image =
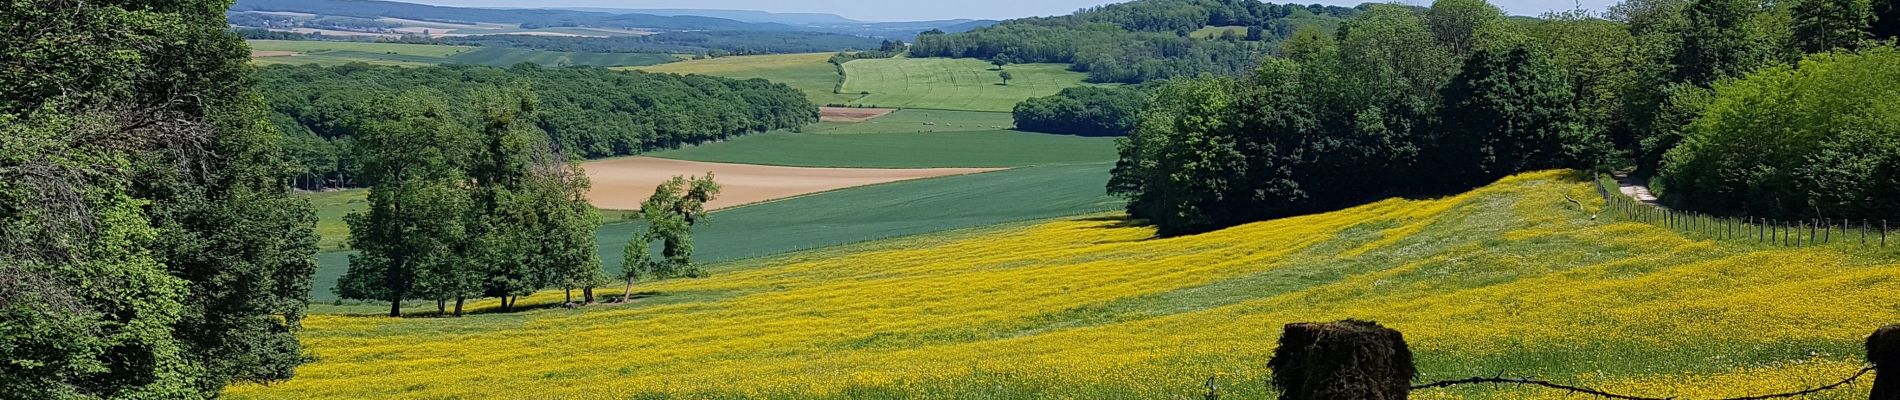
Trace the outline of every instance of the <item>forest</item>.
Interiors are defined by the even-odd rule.
[[[538,98],[538,119],[532,124],[562,152],[575,157],[594,158],[634,154],[779,129],[792,129],[817,121],[817,109],[798,90],[768,81],[614,71],[584,67],[545,68],[527,64],[504,68],[459,65],[421,68],[382,67],[358,64],[333,67],[305,66],[276,66],[259,69],[255,77],[271,112],[270,119],[288,138],[287,144],[299,167],[297,186],[308,189],[360,186],[361,162],[353,156],[354,139],[396,95],[419,90],[454,104],[468,104],[483,87],[525,85]],[[472,114],[470,107],[448,107],[449,113]],[[472,125],[476,116],[463,115],[453,120]]]
[[[1101,83],[1137,83],[1153,80],[1209,74],[1237,75],[1252,69],[1279,42],[1299,28],[1310,27],[1329,32],[1340,20],[1357,14],[1360,9],[1329,6],[1278,5],[1246,0],[1149,0],[1096,7],[1065,16],[1012,20],[964,33],[926,32],[918,37],[911,54],[922,57],[967,57],[1025,62],[1072,63],[1075,70],[1089,73],[1089,81]],[[1251,26],[1249,37],[1195,38],[1190,34],[1207,26]]]
[[[1147,105],[1150,88],[1134,86],[1116,88],[1082,87],[1068,88],[1053,96],[1029,99],[1017,104],[1012,113],[1017,129],[1034,132],[1068,134],[1086,136],[1124,136],[1132,132],[1138,126],[1140,114]]]
[[[1585,12],[1558,13],[1531,20],[1511,19],[1482,0],[1440,0],[1427,10],[1374,5],[1343,23],[1335,34],[1304,28],[1281,44],[1280,54],[1244,76],[1176,80],[1159,89],[1132,135],[1124,139],[1110,190],[1129,198],[1129,214],[1152,221],[1167,235],[1191,233],[1276,217],[1332,210],[1385,197],[1430,195],[1462,191],[1517,172],[1554,168],[1633,171],[1638,177],[1654,176],[1664,203],[1702,212],[1774,218],[1876,218],[1900,214],[1894,187],[1900,155],[1892,141],[1900,79],[1895,79],[1894,25],[1900,21],[1891,1],[1876,7],[1862,0],[1819,0],[1766,5],[1746,0],[1631,0],[1613,7],[1605,19]]]

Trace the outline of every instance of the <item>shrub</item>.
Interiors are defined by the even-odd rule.
[[[1666,189],[1663,201],[1672,206],[1720,214],[1742,214],[1778,218],[1815,217],[1844,218],[1874,218],[1900,215],[1900,51],[1892,47],[1877,47],[1855,53],[1839,52],[1811,55],[1797,65],[1767,68],[1740,79],[1716,84],[1714,97],[1687,128],[1681,145],[1666,154],[1658,184]]]

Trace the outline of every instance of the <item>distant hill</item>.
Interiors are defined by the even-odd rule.
[[[752,23],[773,23],[791,25],[816,25],[861,24],[866,22],[854,20],[833,14],[817,13],[779,13],[750,10],[677,9],[629,9],[607,8],[583,8],[563,8],[568,10],[617,14],[641,14],[663,16],[695,16],[727,19]]]
[[[329,16],[368,18],[396,18],[426,21],[471,22],[510,24],[519,24],[526,28],[585,26],[611,28],[638,28],[668,30],[719,30],[782,31],[795,30],[791,25],[752,23],[722,18],[686,15],[670,16],[642,14],[622,14],[568,10],[542,9],[491,9],[448,7],[375,0],[240,0],[230,10],[234,12],[257,11],[308,13]]]
[[[376,27],[378,18],[392,18],[433,23],[468,24],[475,23],[517,26],[522,29],[599,28],[662,31],[791,32],[799,31],[838,34],[913,42],[920,32],[935,30],[957,33],[994,25],[997,21],[963,19],[897,22],[863,22],[832,14],[810,13],[777,13],[743,10],[580,8],[554,9],[500,9],[451,7],[376,0],[239,0],[229,14],[234,25],[261,28],[283,28],[269,22],[289,18],[284,16],[259,14],[263,12],[313,14],[313,20],[299,22],[297,27],[327,29],[338,28],[352,31],[393,32],[393,27]]]

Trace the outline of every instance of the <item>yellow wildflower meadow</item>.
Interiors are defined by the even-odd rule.
[[[1861,368],[1858,341],[1881,324],[1900,323],[1900,264],[1885,256],[1842,248],[1778,248],[1695,240],[1649,225],[1594,220],[1602,204],[1586,179],[1565,171],[1519,175],[1459,196],[1426,200],[1389,200],[1329,213],[1256,223],[1196,236],[1156,239],[1152,229],[1101,216],[886,241],[719,266],[711,278],[641,284],[652,295],[628,304],[451,318],[390,319],[365,315],[315,315],[306,321],[305,344],[318,361],[300,368],[291,382],[230,387],[227,396],[242,398],[1201,398],[1211,377],[1224,398],[1271,398],[1264,366],[1284,323],[1352,318],[1375,320],[1404,332],[1417,355],[1422,381],[1497,374],[1524,375],[1639,395],[1701,397],[1736,396],[1804,388],[1840,379]],[[1421,391],[1420,398],[1568,398],[1563,392],[1487,387]],[[1819,398],[1865,398],[1865,384]],[[560,301],[560,293],[544,293],[523,303]],[[1580,210],[1564,197],[1585,200]]]

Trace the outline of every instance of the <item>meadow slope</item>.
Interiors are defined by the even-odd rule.
[[[233,386],[230,398],[477,398],[509,393],[588,398],[1197,398],[1210,376],[1229,398],[1271,398],[1264,366],[1283,323],[1368,318],[1405,332],[1424,380],[1498,374],[1527,375],[1653,396],[1720,397],[1795,389],[1837,380],[1861,367],[1859,340],[1878,326],[1900,321],[1900,264],[1891,257],[1842,248],[1782,248],[1693,239],[1656,226],[1591,218],[1603,206],[1586,178],[1562,171],[1520,175],[1462,195],[1430,200],[1388,200],[1335,212],[1256,223],[1195,236],[1156,239],[1152,230],[1108,215],[1018,224],[869,243],[713,266],[711,278],[647,283],[634,304],[482,315],[458,319],[315,315],[305,321],[304,345],[318,358],[284,384]],[[1418,398],[1568,398],[1564,392],[1488,387],[1415,393]],[[1816,398],[1865,398],[1865,386]],[[543,293],[522,304],[558,302],[559,293]],[[1564,195],[1584,200],[1584,210],[1568,204]]]

